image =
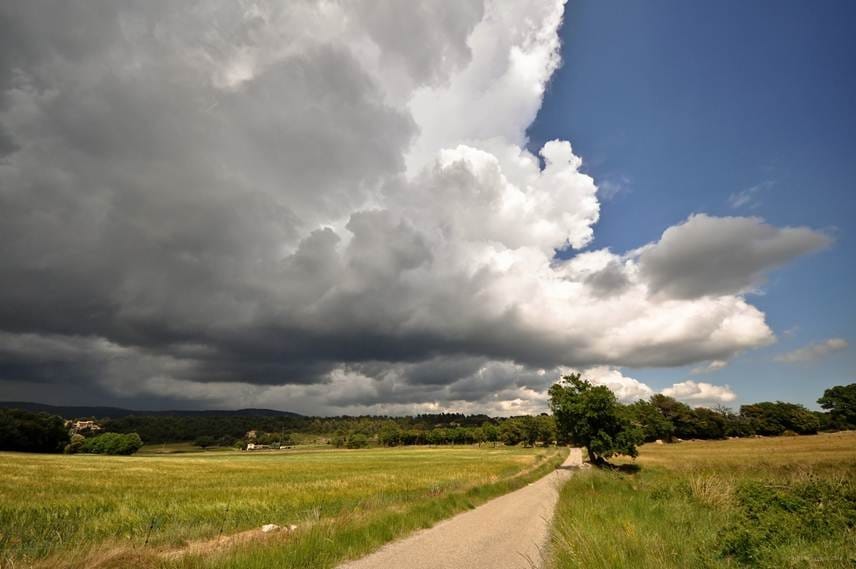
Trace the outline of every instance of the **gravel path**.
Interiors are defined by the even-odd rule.
[[[420,531],[402,540],[394,542],[361,559],[341,565],[339,569],[529,569],[542,566],[542,551],[547,541],[551,520],[558,496],[559,487],[570,475],[573,468],[582,465],[581,449],[571,449],[569,456],[560,469],[520,489],[490,501],[476,508],[439,523],[432,528]]]

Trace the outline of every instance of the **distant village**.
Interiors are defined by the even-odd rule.
[[[103,427],[94,420],[67,420],[65,423],[66,428],[68,428],[71,434],[75,434],[96,433],[103,430]]]

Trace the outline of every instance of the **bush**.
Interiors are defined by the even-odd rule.
[[[80,448],[80,452],[96,454],[117,455],[131,455],[135,453],[143,446],[143,442],[137,433],[124,434],[114,433],[106,433],[85,440]]]
[[[207,435],[202,435],[204,436],[197,437],[193,444],[199,447],[204,449],[206,448],[215,446],[216,444],[214,437]]]
[[[348,437],[346,445],[348,449],[353,449],[366,448],[369,444],[369,440],[367,436],[360,433],[356,433]]]
[[[80,451],[81,448],[85,441],[85,437],[79,434],[75,434],[71,436],[70,444],[66,445],[64,450],[65,454],[74,454]]]
[[[813,477],[807,480],[789,484],[772,484],[761,482],[744,483],[737,491],[738,508],[733,520],[719,535],[720,555],[732,558],[744,565],[769,567],[778,566],[775,556],[776,549],[798,543],[813,543],[826,538],[851,531],[856,523],[856,487],[851,480],[826,480]]]

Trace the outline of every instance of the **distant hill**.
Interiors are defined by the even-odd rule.
[[[67,419],[83,417],[110,418],[118,418],[132,416],[199,416],[272,417],[302,417],[298,413],[268,409],[208,410],[133,410],[115,407],[99,406],[59,406],[30,402],[0,402],[0,408],[7,408],[18,409],[36,412],[45,412],[60,416]]]

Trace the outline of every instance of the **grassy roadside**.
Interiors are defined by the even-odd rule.
[[[436,449],[424,448],[308,451],[263,454],[218,452],[167,456],[127,457],[32,455],[0,452],[0,567],[242,567],[246,566],[323,567],[350,555],[358,555],[386,541],[516,487],[554,468],[566,453],[560,449],[484,448],[465,447]],[[163,553],[194,543],[259,527],[266,523],[297,524],[297,532],[250,545],[242,544],[222,553],[166,560]]]
[[[564,486],[554,521],[552,551],[554,569],[583,568],[735,568],[750,567],[851,568],[856,566],[856,432],[827,435],[681,443],[676,445],[645,445],[640,451],[637,473],[590,470],[578,473]]]

